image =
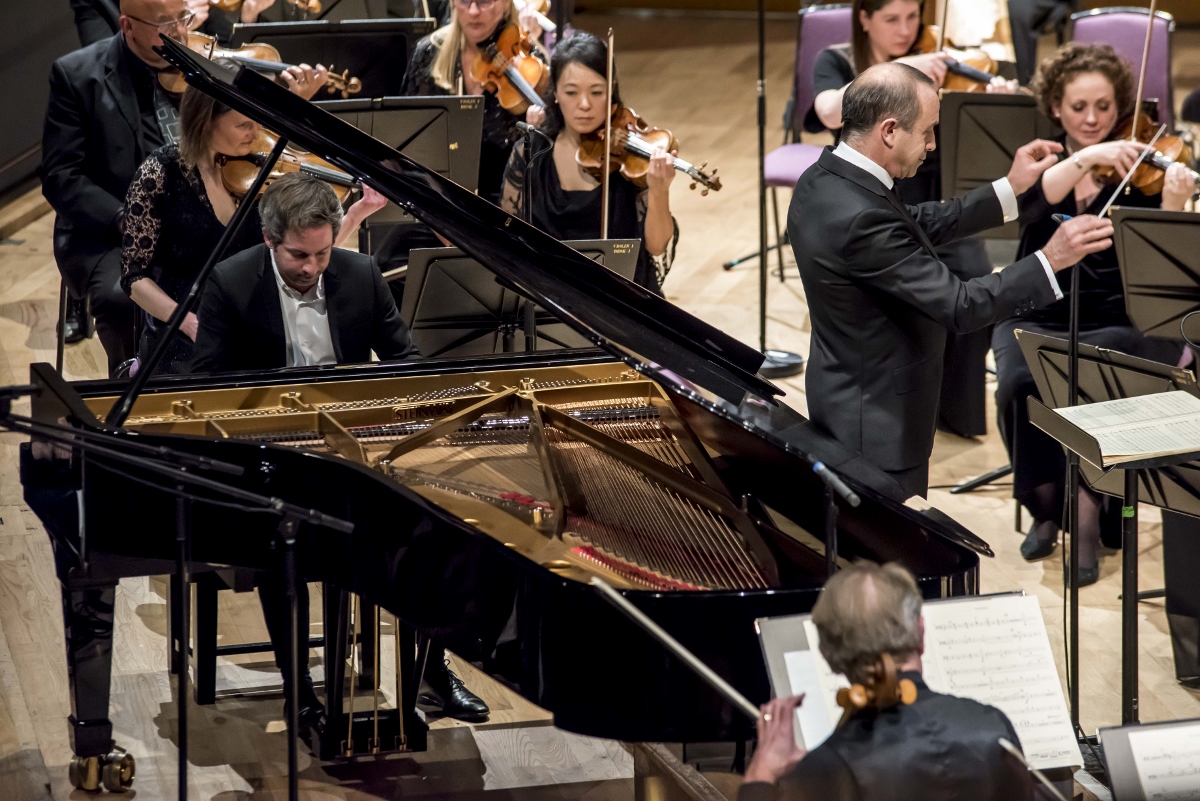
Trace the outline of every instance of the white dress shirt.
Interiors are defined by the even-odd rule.
[[[301,293],[287,285],[280,274],[275,259],[275,251],[270,249],[273,270],[279,290],[286,345],[286,367],[336,364],[336,359],[331,336],[322,273],[316,285],[307,292]]]
[[[889,189],[894,188],[894,180],[885,169],[860,152],[850,146],[843,140],[833,151],[833,154],[869,173]],[[1001,205],[1005,223],[1017,219],[1019,212],[1016,195],[1007,178],[1003,177],[991,183]],[[1057,300],[1063,297],[1055,273],[1041,249],[1035,253],[1045,270]]]

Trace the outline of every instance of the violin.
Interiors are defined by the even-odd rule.
[[[287,0],[288,4],[296,7],[297,11],[306,17],[310,15],[319,15],[323,8],[321,0]],[[209,0],[210,8],[227,12],[237,12],[241,10],[244,0]]]
[[[485,90],[495,95],[503,108],[516,117],[522,115],[532,106],[544,105],[543,95],[549,87],[549,67],[535,55],[524,31],[517,25],[507,25],[491,42],[481,46],[478,54],[470,69],[471,78],[483,86]]]
[[[1166,170],[1174,163],[1188,163],[1187,146],[1180,137],[1164,135],[1159,137],[1154,143],[1155,150],[1144,158],[1136,167],[1128,183],[1146,194],[1151,195],[1161,193],[1164,187]],[[1153,120],[1143,112],[1136,116],[1130,115],[1120,121],[1110,137],[1114,140],[1127,139],[1149,145],[1158,130]],[[1118,183],[1125,177],[1114,168],[1107,166],[1097,166],[1092,169],[1092,177],[1099,183],[1109,185]],[[1194,180],[1200,187],[1200,173],[1188,168]]]
[[[248,43],[234,49],[220,47],[214,37],[197,32],[189,32],[187,46],[192,50],[209,59],[224,58],[245,66],[256,71],[270,73],[281,73],[293,65],[281,62],[279,52],[274,46],[263,43]],[[326,89],[330,94],[339,93],[346,98],[361,91],[362,86],[360,78],[350,76],[347,69],[340,74],[334,73],[331,67],[326,79]],[[186,82],[181,72],[172,67],[159,72],[159,84],[171,94],[180,95],[186,87]]]
[[[925,27],[917,46],[917,53],[924,54],[943,52],[952,58],[946,62],[948,73],[942,85],[943,91],[962,91],[966,92],[985,91],[987,86],[998,74],[998,63],[984,51],[979,49],[960,50],[945,46],[941,39],[939,26],[929,25]]]
[[[590,134],[584,135],[576,152],[576,163],[599,181],[606,168],[608,172],[619,170],[623,177],[641,187],[646,186],[650,159],[656,149],[661,148],[670,153],[678,148],[678,142],[670,130],[651,126],[632,109],[623,105],[617,105],[611,117],[612,147],[608,149],[606,166],[603,126]],[[714,170],[705,173],[706,162],[697,167],[672,155],[673,167],[693,179],[690,188],[695,189],[698,183],[703,186],[702,195],[707,195],[709,190],[720,191],[721,183]]]
[[[839,729],[857,712],[865,708],[886,709],[902,704],[911,705],[917,699],[917,688],[910,679],[899,679],[892,655],[885,653],[880,656],[874,665],[869,668],[867,681],[861,684],[853,684],[849,687],[839,689],[836,696],[837,702],[843,709],[843,714],[838,724]]]
[[[360,185],[352,176],[337,169],[330,163],[306,151],[290,147],[286,147],[263,185],[263,190],[275,179],[292,172],[303,172],[318,178],[331,186],[340,201],[344,204],[350,193]],[[251,154],[234,157],[219,155],[217,161],[220,167],[223,186],[236,199],[245,198],[258,174],[278,141],[278,135],[260,127]]]

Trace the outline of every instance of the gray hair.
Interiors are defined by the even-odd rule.
[[[920,88],[924,85],[933,88],[934,84],[926,75],[909,65],[892,62],[876,65],[864,71],[847,87],[842,100],[842,138],[852,138],[868,133],[882,120],[894,118],[905,131],[911,132],[921,112]]]
[[[288,231],[301,232],[327,224],[331,226],[334,239],[338,236],[343,218],[343,210],[340,202],[330,186],[316,177],[300,172],[286,174],[272,182],[262,195],[259,206],[259,212],[264,233],[273,244],[279,245]]]
[[[903,567],[893,562],[882,566],[870,561],[860,561],[838,572],[828,580],[813,610],[812,619],[818,631],[820,652],[834,671],[845,674],[851,682],[862,683],[868,678],[868,670],[884,652],[901,661],[921,649],[920,613],[923,600],[914,577]]]

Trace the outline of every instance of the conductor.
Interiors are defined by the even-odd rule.
[[[1111,247],[1112,223],[1087,214],[1065,222],[1043,249],[995,273],[964,281],[937,258],[935,248],[1018,217],[1016,196],[1030,188],[1043,171],[1057,162],[1058,143],[1036,140],[1018,150],[1008,176],[949,201],[906,206],[893,191],[894,180],[913,175],[935,143],[934,129],[939,119],[939,98],[930,79],[907,64],[885,63],[869,68],[847,87],[842,102],[843,133],[837,149],[827,148],[799,180],[789,209],[788,230],[809,304],[813,331],[806,385],[811,419],[853,452],[891,474],[907,495],[925,495],[936,423],[946,332],[970,332],[1017,313],[1046,305],[1061,297],[1054,273],[1078,262],[1084,255]]]

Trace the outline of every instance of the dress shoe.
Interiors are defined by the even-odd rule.
[[[64,334],[64,343],[69,344],[77,343],[90,336],[88,315],[85,301],[68,297],[65,319]]]
[[[1100,577],[1100,567],[1097,565],[1092,567],[1085,567],[1081,566],[1079,572],[1079,587],[1086,587],[1097,583]]]
[[[464,682],[450,669],[447,659],[433,661],[427,666],[424,677],[430,691],[420,697],[421,702],[440,707],[445,716],[468,722],[478,722],[486,720],[491,711],[485,702],[466,688]]]
[[[300,733],[310,730],[316,731],[318,734],[324,730],[326,719],[326,711],[322,703],[316,694],[310,675],[302,675],[299,695],[298,728]],[[284,708],[284,720],[289,720],[289,708],[288,703],[285,699]]]
[[[1036,561],[1050,556],[1055,550],[1058,537],[1058,532],[1056,527],[1051,528],[1034,522],[1020,547],[1020,552],[1025,561]],[[1048,527],[1053,533],[1048,535],[1045,532]]]

